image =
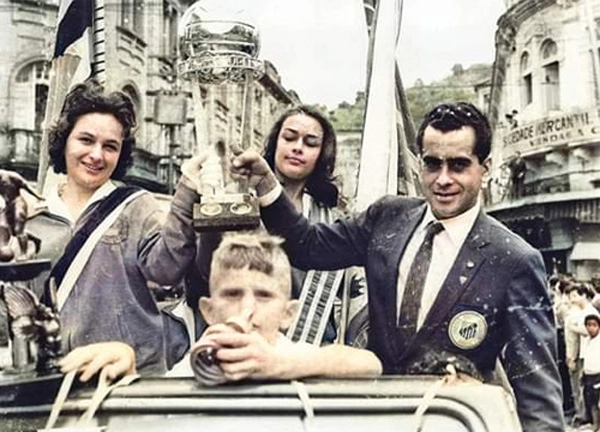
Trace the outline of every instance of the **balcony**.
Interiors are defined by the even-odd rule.
[[[11,129],[3,133],[0,130],[0,148],[3,148],[0,152],[0,167],[20,172],[23,176],[29,180],[36,180],[40,154],[40,146],[42,135],[41,131],[35,131],[20,129]]]

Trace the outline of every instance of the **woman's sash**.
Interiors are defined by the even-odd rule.
[[[300,310],[295,320],[287,332],[287,337],[296,342],[304,342],[320,346],[333,308],[334,301],[342,281],[344,270],[332,271],[319,271],[311,270],[306,273],[299,299]],[[313,222],[320,222],[331,223],[331,212],[329,208],[319,206],[309,195],[304,193],[304,214]]]
[[[44,298],[45,304],[50,304],[50,281],[54,280],[54,286],[58,287],[56,294],[56,303],[57,311],[61,310],[98,242],[107,229],[112,226],[128,203],[146,192],[137,187],[131,186],[119,187],[102,200],[98,206],[91,211],[87,219],[67,244],[61,257],[54,266],[46,283]]]

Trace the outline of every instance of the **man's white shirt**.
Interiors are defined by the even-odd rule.
[[[479,200],[475,206],[463,213],[453,218],[440,220],[445,229],[434,237],[431,264],[426,278],[417,321],[417,328],[421,327],[455,261],[458,254],[474,224],[481,210],[481,205]],[[429,205],[427,205],[425,216],[414,232],[404,252],[399,265],[397,289],[397,319],[399,314],[406,281],[413,261],[425,237],[427,226],[433,221],[438,220],[434,216]]]

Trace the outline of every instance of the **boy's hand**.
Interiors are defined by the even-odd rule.
[[[230,170],[233,178],[248,178],[249,186],[255,188],[258,196],[263,196],[275,188],[278,183],[277,178],[265,160],[254,150],[247,150],[242,152],[234,151],[234,156],[232,157]]]
[[[60,361],[61,371],[65,373],[75,370],[81,371],[80,381],[86,382],[98,372],[102,369],[106,369],[107,377],[113,380],[120,376],[134,374],[136,373],[135,358],[135,353],[131,346],[121,342],[102,342],[76,348],[68,354]]]
[[[216,353],[219,365],[228,380],[237,381],[247,378],[258,379],[286,379],[293,361],[293,355],[290,356],[293,345],[286,347],[291,351],[280,349],[275,345],[270,344],[263,336],[256,332],[247,333],[231,332],[219,332],[207,337],[220,347]]]

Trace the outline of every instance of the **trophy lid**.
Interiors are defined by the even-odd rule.
[[[253,24],[253,17],[240,7],[236,0],[199,0],[187,9],[182,18],[178,29],[181,53],[183,59],[200,55],[208,51],[213,52],[225,51],[242,52],[253,58],[257,58],[259,53],[260,45],[258,28]]]
[[[217,83],[224,80],[239,81],[243,76],[239,71],[250,70],[258,76],[262,75],[262,64],[257,59],[260,48],[260,41],[258,28],[253,24],[254,20],[251,14],[241,7],[238,0],[199,0],[188,8],[181,19],[178,30],[180,54],[179,72],[186,78],[194,77],[205,83]]]

